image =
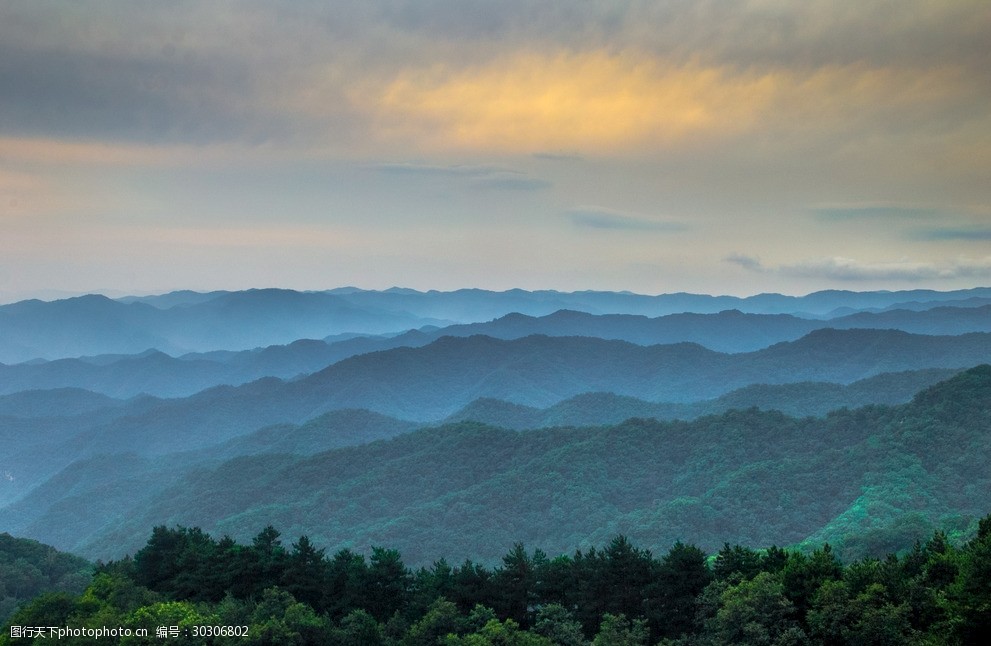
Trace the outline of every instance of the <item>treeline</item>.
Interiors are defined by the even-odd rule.
[[[75,594],[81,593],[92,578],[92,565],[85,560],[70,554],[59,552],[54,548],[33,540],[13,537],[6,533],[0,533],[0,622],[6,620],[17,608],[45,591],[58,590]]]
[[[827,544],[810,554],[776,548],[757,550],[727,544],[712,558],[694,546],[677,543],[659,559],[620,536],[605,547],[556,557],[516,544],[494,569],[471,561],[452,566],[443,560],[414,571],[404,565],[397,550],[374,548],[368,557],[345,548],[329,557],[304,536],[286,548],[275,529],[267,527],[247,546],[225,537],[218,541],[196,528],[156,528],[146,546],[132,558],[99,565],[93,581],[80,598],[60,591],[41,595],[10,618],[9,626],[128,627],[149,629],[148,638],[123,637],[119,644],[162,643],[155,629],[177,628],[172,644],[335,644],[373,646],[604,645],[817,644],[970,644],[991,638],[991,515],[980,522],[977,536],[963,546],[954,546],[939,532],[903,555],[842,564]],[[193,636],[193,626],[247,626],[247,636]],[[0,637],[0,644],[32,643],[31,637],[14,637],[8,626]]]

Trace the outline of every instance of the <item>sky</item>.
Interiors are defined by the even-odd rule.
[[[803,294],[822,289],[957,289],[991,284],[991,5],[985,0],[570,0],[363,0],[307,1],[9,0],[0,4],[0,301],[98,291],[110,294],[268,287],[317,290],[349,285],[365,288],[627,290],[642,293]]]

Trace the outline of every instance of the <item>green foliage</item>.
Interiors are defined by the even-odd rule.
[[[150,632],[106,643],[136,644],[159,643],[153,631],[160,626],[176,627],[182,634],[173,640],[184,644],[328,644],[380,646],[548,646],[607,646],[752,644],[756,645],[839,644],[864,645],[984,643],[991,616],[991,518],[980,521],[976,537],[958,548],[940,531],[903,554],[842,563],[827,544],[807,553],[776,548],[759,551],[725,545],[710,567],[704,551],[679,542],[659,559],[619,535],[605,547],[554,558],[516,543],[494,571],[470,561],[454,568],[441,561],[412,574],[395,550],[376,547],[369,558],[344,549],[330,558],[302,537],[286,552],[277,531],[267,527],[247,546],[225,539],[218,542],[196,528],[157,528],[136,559],[102,565],[82,596],[45,592],[12,615],[11,626],[129,627]],[[196,637],[191,629],[201,625],[249,626],[244,637]],[[290,581],[289,571],[302,575],[315,603],[301,601],[279,583]],[[191,581],[227,582],[218,600],[205,599],[190,586]],[[237,581],[245,562],[258,568],[249,586]],[[45,643],[43,639],[12,638],[7,626],[0,644]],[[221,556],[221,565],[190,556],[189,550]],[[459,603],[438,595],[424,601],[441,589],[450,592]],[[83,644],[78,637],[63,642]]]
[[[447,635],[462,633],[466,628],[466,621],[455,604],[442,598],[438,598],[421,618],[409,628],[407,635],[407,643],[411,646],[426,646],[436,644]]]
[[[638,619],[629,621],[624,614],[614,615],[607,613],[603,616],[599,631],[592,642],[593,646],[644,646],[647,642],[648,632],[645,620]]]
[[[802,643],[804,635],[799,628],[794,605],[786,596],[780,576],[762,571],[754,577],[727,588],[721,593],[721,606],[714,617],[706,625],[706,633],[715,637],[718,643],[749,645],[778,645]]]
[[[551,603],[540,607],[537,613],[533,632],[546,638],[555,644],[561,646],[585,646],[586,641],[580,624],[568,610],[559,604]]]
[[[71,594],[80,594],[86,586],[92,574],[92,565],[79,557],[60,552],[51,547],[32,540],[15,538],[6,533],[0,533],[0,622],[4,621],[23,603],[45,592],[63,592]]]
[[[677,542],[662,559],[653,580],[648,586],[644,609],[650,625],[652,642],[660,637],[673,638],[692,632],[697,627],[696,620],[699,610],[699,597],[713,579],[713,572],[708,568],[706,554],[697,547]]]
[[[304,646],[330,643],[332,639],[332,627],[329,620],[316,614],[312,608],[295,600],[290,593],[278,588],[268,588],[264,592],[251,616],[251,628],[248,644],[288,644],[294,646]]]
[[[959,621],[955,624],[956,632],[964,643],[982,643],[991,639],[991,516],[987,516],[980,523],[978,534],[967,546],[962,555],[957,576],[949,592]]]

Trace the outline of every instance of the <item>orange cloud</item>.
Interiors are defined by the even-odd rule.
[[[629,147],[646,137],[655,142],[668,142],[699,134],[739,130],[754,120],[773,92],[773,82],[763,77],[731,77],[721,69],[696,66],[677,68],[633,56],[595,52],[552,56],[521,55],[476,69],[454,71],[444,68],[403,72],[388,84],[358,98],[358,102],[368,102],[377,115],[378,135],[385,139],[416,139],[428,147],[483,148],[508,151],[538,149],[609,149]]]
[[[407,70],[380,85],[366,85],[351,98],[376,118],[374,135],[384,142],[407,142],[423,149],[479,149],[509,152],[555,149],[602,152],[660,148],[687,142],[717,142],[741,133],[780,128],[847,128],[891,108],[928,109],[960,96],[963,86],[959,72],[951,69],[903,70],[857,66],[830,66],[807,70],[776,68],[753,70],[694,63],[675,65],[648,56],[597,51],[554,55],[526,54],[498,60],[475,68],[455,69],[449,66]]]

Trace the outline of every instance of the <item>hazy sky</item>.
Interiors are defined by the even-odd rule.
[[[805,293],[819,289],[949,289],[991,284],[991,7],[987,0],[656,0],[366,0],[255,2],[127,0],[8,0],[0,4],[0,301],[53,292],[47,290],[140,292],[273,286],[312,290],[334,287],[625,289],[640,292]]]

